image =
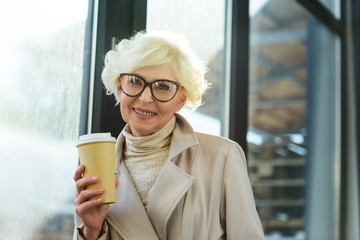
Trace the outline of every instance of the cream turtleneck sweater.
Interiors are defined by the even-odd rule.
[[[124,163],[127,168],[136,189],[146,209],[147,207],[147,202],[149,190],[150,190],[158,177],[163,166],[169,154],[169,150],[173,131],[175,127],[176,118],[174,116],[161,130],[151,135],[142,137],[134,137],[131,133],[128,125],[123,132],[126,140],[123,155]]]

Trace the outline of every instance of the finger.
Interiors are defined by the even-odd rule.
[[[118,179],[115,179],[116,185],[116,189],[118,187],[119,183]]]
[[[88,190],[84,190],[80,192],[76,198],[74,204],[76,206],[80,205],[87,201],[91,198],[97,197],[105,193],[105,189],[90,189]]]
[[[84,165],[80,165],[76,170],[73,178],[75,182],[81,178],[82,178],[82,175],[85,169],[85,166]]]
[[[89,210],[100,205],[101,204],[103,200],[102,198],[97,198],[99,199],[96,199],[84,202],[84,203],[75,207],[75,212],[80,216],[81,216]]]
[[[97,183],[100,180],[96,177],[87,176],[89,177],[84,177],[76,181],[76,186],[77,194],[78,194],[85,189],[86,189],[87,186]]]

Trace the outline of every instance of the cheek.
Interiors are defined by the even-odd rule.
[[[118,97],[120,104],[121,108],[125,107],[129,101],[129,97],[125,95],[122,91],[118,91]]]
[[[120,111],[123,118],[125,120],[131,109],[130,104],[131,106],[132,100],[133,99],[131,99],[122,93],[120,93],[119,98],[118,97],[120,104],[119,102],[120,107]]]
[[[131,112],[130,114],[131,109],[130,109],[129,105],[126,104],[126,101],[120,99],[120,113],[123,120],[127,123],[129,123],[130,118],[131,116]]]
[[[158,104],[159,111],[165,116],[165,115],[168,116],[172,116],[175,112],[175,106],[174,104],[162,103],[163,104]]]

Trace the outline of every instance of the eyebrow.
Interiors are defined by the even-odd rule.
[[[150,81],[147,81],[145,77],[137,73],[131,72],[130,74],[134,75],[143,79],[144,81],[148,82]],[[172,80],[164,78],[159,78],[161,79],[156,79],[153,81],[152,82],[160,80],[164,80],[169,81],[176,82],[180,84],[181,83],[175,80]]]

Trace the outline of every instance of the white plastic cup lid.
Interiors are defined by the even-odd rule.
[[[97,142],[105,142],[103,141],[110,142],[116,142],[116,139],[110,135],[112,134],[110,133],[91,133],[93,134],[88,134],[80,136],[78,141],[76,145],[78,148],[78,146],[86,143]]]

